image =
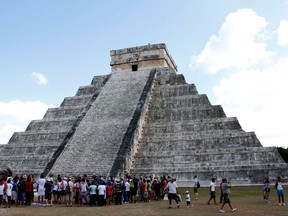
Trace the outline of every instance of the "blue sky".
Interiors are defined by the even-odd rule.
[[[196,84],[199,93],[206,93],[212,104],[221,104],[228,117],[236,116],[245,131],[254,131],[264,146],[288,146],[288,139],[286,122],[288,122],[286,92],[288,92],[288,0],[198,0],[148,0],[144,1],[136,0],[107,1],[77,0],[12,0],[8,1],[0,0],[0,144],[6,144],[14,131],[24,131],[31,120],[42,118],[48,107],[58,107],[65,97],[74,95],[80,86],[89,84],[95,75],[110,74],[110,50],[118,49],[156,43],[166,43],[168,48],[178,67],[178,72],[184,74],[187,82]]]

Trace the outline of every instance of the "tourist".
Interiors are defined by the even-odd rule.
[[[212,178],[210,184],[210,198],[207,203],[209,205],[210,205],[210,201],[213,199],[215,205],[217,205],[216,200],[216,193],[215,189],[216,185],[215,182],[215,178]]]
[[[196,174],[194,177],[194,192],[195,198],[193,199],[198,200],[199,199],[199,195],[198,191],[200,187],[200,183],[198,178]]]
[[[225,179],[222,179],[220,183],[220,199],[219,203],[222,203],[223,199],[223,192],[222,188],[223,180]]]
[[[19,178],[18,177],[17,175],[16,178],[15,176],[12,182],[12,187],[13,185],[12,190],[12,195],[11,200],[12,204],[17,202],[17,183]]]
[[[53,182],[52,178],[49,177],[49,179],[48,177],[44,185],[45,193],[45,204],[46,202],[45,207],[46,207],[50,205],[52,208],[53,203],[52,205],[52,200],[53,186]]]
[[[41,174],[39,179],[37,180],[38,190],[38,203],[43,203],[45,192],[44,186],[46,181],[43,174]]]
[[[92,205],[96,206],[96,201],[97,191],[96,193],[97,187],[95,183],[95,180],[93,180],[88,188],[89,190],[89,206],[91,207]]]
[[[166,177],[164,174],[163,177],[160,178],[160,187],[161,185],[160,190],[160,196],[163,200],[165,193],[165,189],[167,185],[167,182]],[[158,199],[158,197],[154,197],[156,198],[157,201]],[[156,194],[156,189],[155,192]]]
[[[172,199],[174,199],[177,205],[177,208],[181,207],[180,206],[178,202],[177,195],[178,193],[179,195],[178,188],[178,187],[175,180],[177,179],[171,177],[171,179],[168,183],[166,187],[166,191],[168,191],[169,207],[170,208],[172,208]]]
[[[73,186],[73,182],[72,182],[70,177],[67,177],[67,185],[65,190],[66,198],[65,196],[66,202],[66,207],[70,206],[71,208],[72,206],[72,198]]]
[[[106,189],[106,185],[102,184],[104,183],[102,181],[98,187],[98,192],[99,206],[103,206],[106,205],[105,199]]]
[[[223,209],[226,203],[227,204],[228,204],[231,209],[233,212],[237,210],[237,208],[232,208],[231,202],[230,199],[230,192],[229,188],[231,188],[231,181],[227,182],[227,178],[226,180],[224,177],[222,185],[223,197],[223,203],[220,210],[218,210],[222,213],[226,212]]]
[[[25,182],[25,198],[26,196],[25,207],[26,205],[30,206],[31,204],[32,196],[32,192],[34,192],[33,189],[33,185],[32,180],[30,175],[28,175],[27,180]]]
[[[193,207],[193,204],[192,206],[191,201],[189,191],[185,191],[186,205],[186,207]]]
[[[112,182],[108,182],[108,184],[106,190],[106,196],[107,194],[106,199],[106,203],[110,205],[112,201],[113,195],[113,189]]]
[[[122,192],[123,192],[122,190],[121,183],[119,179],[116,179],[116,181],[114,185],[115,199],[115,201],[116,205],[120,204],[121,206],[122,202]]]
[[[147,186],[148,198],[148,202],[152,201],[151,200],[152,191],[152,187],[150,178],[148,178],[147,181]]]
[[[131,194],[132,202],[136,203],[137,201],[137,197],[138,183],[138,179],[136,177],[135,175],[130,183],[130,190]]]
[[[7,197],[7,200],[5,208],[8,208],[6,207],[10,208],[11,206],[11,202],[12,190],[13,186],[11,182],[11,177],[8,177],[7,183],[5,189],[5,193]]]
[[[130,190],[130,186],[129,179],[126,179],[125,183],[124,187],[125,185],[124,194],[124,203],[129,203]]]
[[[278,176],[275,184],[275,187],[277,191],[279,206],[283,205],[284,206],[286,205],[284,201],[284,191],[282,183],[282,180],[280,176]],[[282,200],[282,204],[281,202]]]
[[[158,176],[155,176],[153,183],[153,187],[154,191],[155,200],[158,200],[160,198],[161,194],[161,181]],[[167,184],[166,185],[164,189],[164,193],[165,192]]]
[[[266,177],[264,180],[263,192],[263,196],[264,200],[268,203],[270,202],[269,200],[270,188],[270,184],[269,177]]]
[[[4,196],[4,180],[1,176],[0,183],[0,206],[1,208],[3,198]]]
[[[53,182],[53,199],[55,205],[56,203],[57,205],[58,201],[60,201],[60,195],[58,189],[59,191],[59,183],[57,178],[55,178]]]
[[[25,198],[25,181],[23,177],[24,176],[21,176],[17,185],[18,190],[17,195],[17,201],[16,205],[17,207],[19,203],[21,206],[22,207],[23,207]]]
[[[79,204],[80,196],[80,185],[81,179],[80,177],[76,177],[76,178],[73,188],[73,194],[75,195],[73,195],[75,199],[75,204]]]
[[[82,178],[80,185],[80,190],[79,205],[82,206],[83,206],[83,203],[86,204],[88,203],[88,200],[86,194],[88,187],[87,183],[86,182],[85,178]]]

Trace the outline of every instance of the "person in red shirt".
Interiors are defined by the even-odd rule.
[[[25,188],[26,200],[25,205],[26,205],[30,206],[31,204],[32,195],[33,191],[33,184],[30,174],[27,178],[27,180],[25,182]]]

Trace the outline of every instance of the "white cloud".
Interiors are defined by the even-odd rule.
[[[278,60],[270,66],[262,70],[253,69],[241,70],[220,82],[218,86],[214,87],[214,93],[217,99],[217,103],[223,106],[227,116],[236,116],[245,131],[255,131],[257,136],[264,146],[288,146],[287,133],[287,129],[286,125],[288,121],[287,108],[288,103],[286,99],[288,90],[288,57]]]
[[[270,36],[265,28],[267,24],[265,18],[258,16],[252,9],[242,9],[228,15],[221,27],[217,36],[213,35],[207,42],[202,52],[193,58],[190,68],[201,68],[204,72],[208,72],[214,74],[221,70],[225,70],[230,73],[222,73],[219,83],[213,89],[214,95],[216,99],[216,103],[222,105],[227,116],[231,117],[236,116],[244,131],[254,131],[259,139],[263,146],[281,146],[288,147],[287,123],[288,121],[287,109],[288,103],[287,99],[288,85],[288,58],[287,53],[280,51],[272,52],[267,49],[268,41],[270,46],[276,45],[267,40],[267,35]],[[282,20],[277,31],[278,43],[284,45],[288,45],[288,33],[286,31],[288,21]],[[226,74],[231,74],[227,77],[222,77]]]
[[[38,119],[42,119],[47,109],[54,106],[50,104],[48,105],[42,102],[38,101],[25,101],[16,100],[6,103],[0,101],[0,144],[4,144],[8,142],[14,132],[20,131],[24,131],[32,119],[33,120]]]
[[[192,57],[192,61],[189,66],[190,68],[197,67],[201,68],[205,72],[213,74],[221,70],[230,68],[241,69],[248,68],[256,64],[261,60],[265,60],[275,54],[267,50],[264,41],[267,36],[263,37],[267,23],[264,18],[259,16],[251,9],[240,9],[235,12],[228,14],[217,35],[212,35],[206,44],[202,52],[198,55]]]
[[[38,85],[46,85],[48,82],[47,78],[42,74],[37,72],[33,72],[32,74],[31,72],[31,76],[35,78]]]
[[[277,32],[278,40],[278,45],[287,46],[288,44],[288,20],[281,20],[278,28],[276,32]]]

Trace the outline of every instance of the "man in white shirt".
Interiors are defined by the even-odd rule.
[[[98,192],[99,202],[99,206],[103,206],[105,205],[105,201],[104,197],[106,192],[106,186],[102,184],[101,183],[98,187]]]
[[[210,201],[213,199],[214,200],[214,204],[217,205],[216,201],[216,197],[215,186],[216,186],[215,182],[215,178],[213,178],[211,179],[210,188],[210,198],[207,203],[209,205],[210,205]]]
[[[175,180],[176,180],[175,178],[171,178],[171,179],[168,183],[166,187],[166,191],[168,191],[169,207],[170,208],[172,208],[172,199],[174,199],[177,205],[177,209],[178,208],[180,207],[177,199],[177,195],[179,194],[178,189],[178,187]]]

